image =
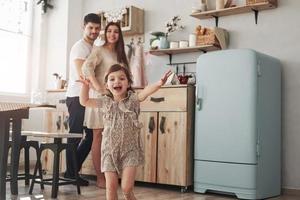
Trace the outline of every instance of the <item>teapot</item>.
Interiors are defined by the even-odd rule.
[[[182,84],[187,84],[188,83],[189,75],[180,75],[179,74],[178,79],[181,85]]]
[[[182,84],[187,84],[194,85],[196,82],[196,78],[194,73],[192,73],[188,75],[178,75],[178,79],[181,85]]]

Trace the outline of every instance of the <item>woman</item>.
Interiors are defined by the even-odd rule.
[[[128,67],[128,63],[124,47],[124,42],[121,30],[119,23],[111,22],[106,25],[105,31],[105,42],[103,46],[94,46],[92,52],[83,65],[82,70],[85,77],[90,80],[91,83],[94,90],[91,90],[91,97],[95,98],[106,92],[104,84],[104,77],[107,70],[111,65],[116,64],[121,64],[126,67]],[[105,178],[103,173],[101,173],[100,166],[101,156],[100,152],[102,139],[103,123],[102,115],[98,108],[86,108],[85,119],[85,125],[89,128],[93,129],[92,157],[94,167],[96,172],[97,178],[97,186],[101,188],[105,188]]]

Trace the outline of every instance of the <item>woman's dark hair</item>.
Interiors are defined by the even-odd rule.
[[[104,45],[106,45],[108,44],[107,35],[108,28],[111,26],[116,26],[118,29],[119,33],[119,37],[117,42],[115,46],[115,51],[117,55],[117,61],[122,64],[126,66],[124,67],[129,67],[128,61],[125,52],[124,45],[124,41],[121,28],[119,23],[117,22],[110,22],[106,25],[105,30],[105,35],[104,33],[105,38],[105,42]]]
[[[101,26],[101,21],[99,15],[98,15],[94,13],[91,13],[87,14],[84,18],[84,25],[85,25],[90,22],[93,23],[100,24]]]
[[[128,67],[125,67],[119,64],[115,64],[113,65],[108,69],[104,78],[105,82],[106,83],[107,83],[109,74],[110,74],[117,71],[123,71],[125,74],[129,84],[130,84],[130,87],[127,89],[133,91],[132,87],[131,86],[133,82],[133,81],[132,77],[131,72],[130,72]]]

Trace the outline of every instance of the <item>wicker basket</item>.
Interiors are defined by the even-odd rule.
[[[207,29],[206,30],[204,35],[197,35],[196,42],[196,46],[211,45],[220,46],[219,42],[215,35],[213,30]]]
[[[267,3],[269,1],[267,0],[246,0],[246,5],[250,5],[258,3],[265,3],[263,2]]]

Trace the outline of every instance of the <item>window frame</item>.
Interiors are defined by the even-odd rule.
[[[0,101],[5,101],[22,102],[26,101],[26,102],[30,101],[30,94],[31,88],[32,82],[31,84],[32,74],[31,75],[32,67],[32,60],[33,56],[31,52],[33,52],[33,37],[32,32],[33,34],[34,16],[34,0],[27,0],[29,1],[28,6],[29,6],[27,11],[31,13],[28,13],[28,32],[26,33],[19,33],[12,31],[0,28],[2,32],[3,31],[11,32],[11,34],[20,34],[24,36],[24,37],[28,37],[27,52],[26,51],[27,61],[25,65],[26,69],[25,80],[25,89],[24,93],[12,92],[0,91]]]

